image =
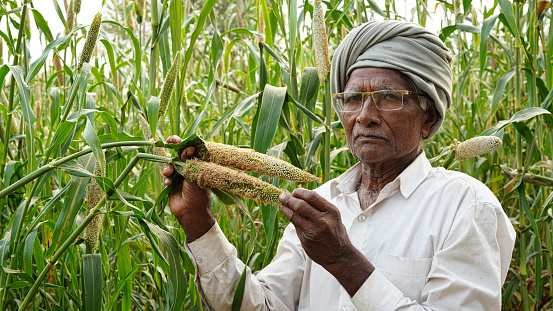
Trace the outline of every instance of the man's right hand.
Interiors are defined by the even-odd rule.
[[[213,225],[215,221],[209,209],[210,203],[210,190],[201,188],[195,183],[190,182],[183,178],[177,181],[172,178],[174,168],[172,164],[166,164],[162,172],[163,178],[163,183],[168,186],[176,182],[175,188],[169,194],[169,205],[172,213],[177,219],[185,231],[187,241],[192,242],[207,232]],[[184,149],[180,156],[181,160],[185,161],[192,158],[195,152],[195,148],[191,146]],[[174,135],[167,138],[167,143],[178,144],[183,140],[179,137]]]

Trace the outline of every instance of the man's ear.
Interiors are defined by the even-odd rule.
[[[438,121],[440,117],[438,112],[434,104],[429,103],[429,107],[428,107],[427,111],[424,112],[426,118],[422,128],[421,133],[422,138],[427,138],[432,128]]]

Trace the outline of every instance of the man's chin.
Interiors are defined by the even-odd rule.
[[[352,151],[352,155],[358,160],[361,162],[368,164],[369,163],[376,163],[384,161],[388,159],[389,153],[387,157],[386,153],[385,151],[384,153],[382,148],[377,148],[380,150],[364,150]]]

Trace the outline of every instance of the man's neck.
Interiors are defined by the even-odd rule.
[[[397,159],[383,163],[362,163],[362,168],[361,177],[357,191],[362,210],[366,209],[375,202],[381,190],[389,183],[396,179],[415,159],[423,150],[417,150]]]

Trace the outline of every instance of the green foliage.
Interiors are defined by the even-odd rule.
[[[67,28],[66,15],[60,0],[52,0],[57,14],[51,17],[31,7],[29,0],[9,0],[0,5],[1,44],[0,86],[7,97],[7,105],[0,105],[0,120],[4,135],[0,147],[0,310],[33,309],[60,310],[98,309],[117,310],[204,309],[194,282],[194,267],[184,251],[185,235],[167,207],[167,189],[163,190],[158,165],[170,160],[152,154],[154,146],[138,123],[139,114],[146,118],[153,138],[164,140],[170,135],[198,135],[209,140],[240,146],[249,146],[285,160],[327,181],[342,173],[356,162],[347,149],[344,133],[330,107],[329,83],[318,83],[312,34],[313,3],[275,0],[150,1],[144,10],[145,1],[106,1],[99,42],[81,71],[77,70],[89,23],[76,14],[77,27],[55,34],[47,23],[57,18]],[[553,33],[550,9],[538,15],[537,1],[496,1],[480,8],[472,1],[439,1],[438,14],[418,0],[411,19],[425,26],[428,17],[443,21],[440,36],[455,56],[452,65],[454,75],[453,104],[437,137],[422,146],[434,163],[464,172],[482,181],[496,194],[519,234],[502,296],[504,310],[550,310],[553,279],[553,161],[553,116]],[[211,208],[227,238],[236,246],[240,259],[255,272],[263,268],[274,256],[278,239],[287,223],[275,206],[218,193]],[[349,30],[372,18],[408,19],[395,1],[349,1],[323,1],[330,51],[334,50]],[[459,162],[448,156],[450,144],[481,135],[497,135],[504,145],[496,151]],[[103,216],[100,243],[96,250],[87,249],[81,237],[84,229],[96,214]],[[108,194],[87,216],[83,198],[90,178],[95,178]],[[162,82],[174,63],[175,85],[171,96],[162,95]],[[28,40],[40,41],[44,50],[36,60],[31,59]],[[265,179],[280,188],[291,190],[299,185],[285,180]],[[92,176],[96,160],[100,163],[106,177]],[[237,283],[234,306],[238,309],[243,286]],[[167,113],[160,116],[160,98],[168,101]],[[139,18],[137,28],[123,26],[135,15]],[[62,68],[54,69],[55,54],[61,59]],[[156,146],[177,149],[181,147],[156,142]],[[31,30],[37,28],[40,38],[31,37]],[[317,184],[312,183],[301,186],[312,188]],[[97,299],[88,299],[91,291]]]

